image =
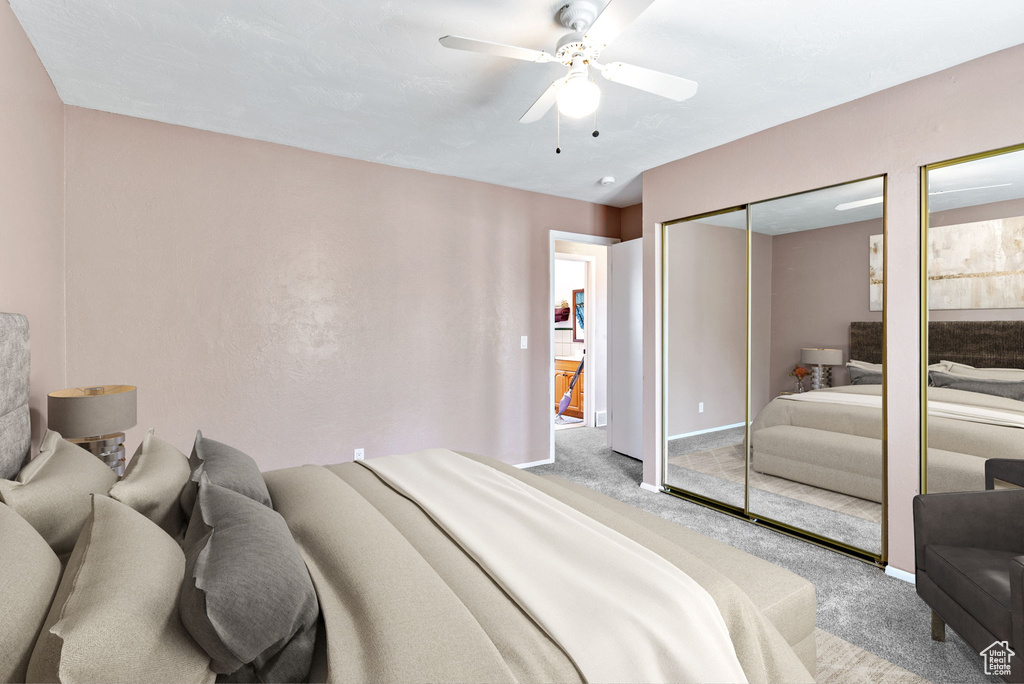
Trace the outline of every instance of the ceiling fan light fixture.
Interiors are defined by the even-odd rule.
[[[570,118],[580,118],[594,113],[599,106],[601,93],[597,85],[583,73],[571,74],[566,82],[559,90],[557,96],[557,104],[559,113]]]

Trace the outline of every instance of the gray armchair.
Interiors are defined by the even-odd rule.
[[[949,625],[978,653],[997,641],[1006,641],[1017,655],[1010,660],[1014,670],[1007,681],[1024,682],[1024,523],[1024,488],[1004,490],[930,494],[916,496],[914,500],[916,591],[932,610],[932,639],[945,641],[945,625]],[[996,479],[1024,486],[1024,462],[1010,459],[991,459],[986,462],[986,487],[991,490]]]

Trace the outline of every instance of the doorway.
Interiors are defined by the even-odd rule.
[[[618,243],[618,239],[591,236],[551,230],[549,257],[550,266],[549,345],[550,370],[548,377],[550,396],[549,404],[550,462],[554,462],[556,457],[555,431],[573,428],[603,428],[608,422],[607,397],[608,338],[607,318],[608,296],[608,246]],[[557,418],[564,399],[565,408]]]

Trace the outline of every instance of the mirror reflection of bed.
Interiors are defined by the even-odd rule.
[[[749,517],[769,521],[870,554],[881,554],[883,505],[882,317],[884,178],[879,177],[754,204],[745,209],[670,225],[665,235],[666,484],[743,510]],[[700,255],[714,252],[713,265]]]
[[[926,486],[928,492],[985,490],[984,465],[986,458],[1024,459],[1024,319],[1024,149],[927,169],[926,179],[928,218],[927,247],[928,363],[928,391]]]

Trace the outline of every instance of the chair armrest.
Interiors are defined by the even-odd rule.
[[[985,484],[986,490],[994,490],[994,480],[998,479],[1015,485],[1019,487],[1024,487],[1024,460],[1016,459],[987,459],[985,462]]]
[[[1013,490],[983,491],[929,494],[915,496],[913,503],[914,517],[916,566],[920,570],[925,570],[924,551],[928,544],[985,548],[1009,551],[1019,551],[1024,534],[1024,489]]]
[[[1024,646],[1024,556],[1019,556],[1012,559],[1010,563],[1011,603],[1012,637],[1012,646],[1019,654]]]

